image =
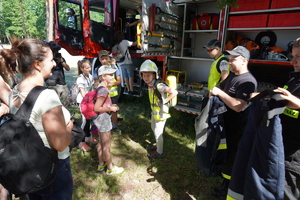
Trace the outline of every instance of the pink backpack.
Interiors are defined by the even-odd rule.
[[[94,108],[98,91],[102,88],[104,88],[104,86],[100,86],[95,90],[91,91],[86,94],[82,100],[82,102],[80,104],[80,108],[82,113],[86,119],[96,119],[98,117],[99,113],[96,113],[94,110]]]

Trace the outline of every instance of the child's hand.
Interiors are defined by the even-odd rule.
[[[116,64],[116,62],[115,58],[111,58],[110,61],[111,59],[111,64]]]
[[[120,109],[119,108],[118,105],[114,104],[110,107],[111,109],[111,111],[116,112]]]
[[[161,102],[163,104],[167,103],[165,99],[162,99],[162,101],[160,100],[157,101],[159,105]]]

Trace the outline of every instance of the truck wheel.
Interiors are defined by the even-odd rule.
[[[273,84],[264,82],[258,82],[257,88],[257,92],[260,92],[264,90],[269,89],[273,90],[277,88],[277,86]]]

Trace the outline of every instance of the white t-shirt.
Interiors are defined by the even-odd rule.
[[[46,136],[45,131],[42,124],[42,115],[49,110],[57,106],[62,105],[58,96],[55,90],[49,89],[44,89],[46,90],[42,91],[36,101],[31,113],[29,120],[33,125],[40,135],[45,146],[50,147],[49,142]],[[10,95],[9,100],[10,108],[10,112],[14,114],[17,112],[18,108],[16,108],[12,102],[13,96],[13,94],[17,94],[18,92],[17,88],[15,87]],[[61,152],[58,151],[58,157],[59,159],[63,159],[67,158],[70,154],[68,146],[66,149]],[[62,109],[66,124],[68,124],[71,116],[69,112],[66,108],[62,106]],[[26,96],[28,95],[23,93],[22,96]]]
[[[82,74],[80,74],[77,79],[76,82],[77,86],[80,88],[85,88],[87,93],[88,92],[91,91],[92,87],[92,86],[94,83],[93,77],[90,73],[88,79]],[[76,99],[77,101],[77,103],[81,103],[81,102],[83,98],[82,94],[79,92]]]
[[[119,45],[120,48],[125,55],[126,50],[127,52],[125,56],[125,60],[122,62],[118,63],[119,65],[126,64],[132,64],[132,62],[128,47],[131,47],[133,43],[132,41],[124,40],[122,40]]]

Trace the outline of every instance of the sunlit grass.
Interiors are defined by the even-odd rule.
[[[188,200],[193,199],[202,200],[214,200],[210,193],[212,187],[220,185],[220,178],[210,178],[206,177],[196,169],[196,164],[194,152],[195,148],[195,142],[194,121],[196,116],[181,112],[178,119],[172,118],[168,119],[165,127],[164,140],[164,150],[165,158],[156,160],[148,159],[147,154],[150,152],[149,147],[155,143],[154,135],[151,130],[150,119],[150,108],[146,91],[145,90],[143,97],[139,98],[130,96],[125,96],[119,104],[120,109],[119,114],[123,119],[119,126],[123,134],[112,133],[112,144],[111,151],[114,164],[124,167],[125,171],[121,174],[116,176],[108,176],[103,172],[97,172],[98,159],[96,150],[94,145],[91,152],[84,152],[75,147],[71,153],[71,162],[74,181],[74,187],[73,200],[107,200],[118,200],[122,199],[129,200],[138,200],[142,199],[147,200]],[[71,105],[70,112],[75,112],[75,118],[77,122],[81,123],[81,116],[77,107]],[[74,82],[74,73],[75,69],[71,69],[71,76],[66,75],[69,86]]]

